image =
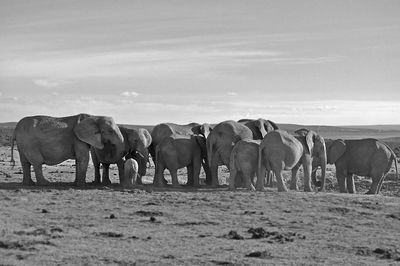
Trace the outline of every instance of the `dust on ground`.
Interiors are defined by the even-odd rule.
[[[75,173],[74,161],[69,160],[57,166],[44,166],[44,176],[55,184],[48,187],[25,187],[21,185],[22,171],[18,159],[15,167],[11,169],[9,161],[10,147],[0,147],[0,264],[11,265],[213,265],[261,265],[288,264],[292,265],[395,264],[400,262],[400,184],[395,180],[393,168],[384,184],[380,195],[364,195],[370,184],[370,179],[356,177],[357,194],[351,195],[338,193],[333,166],[328,166],[327,177],[327,192],[298,192],[278,193],[276,188],[268,188],[266,192],[250,192],[242,189],[232,192],[226,186],[229,174],[225,168],[220,168],[220,188],[213,189],[203,186],[199,189],[187,188],[155,188],[150,185],[155,167],[150,168],[144,179],[145,185],[135,189],[121,189],[117,184],[118,180],[116,166],[111,167],[112,186],[76,188],[72,184]],[[93,168],[90,164],[86,181],[93,181]],[[179,170],[181,184],[186,182],[185,170]]]

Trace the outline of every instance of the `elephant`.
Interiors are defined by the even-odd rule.
[[[324,162],[320,160],[318,156],[313,156],[312,166],[312,170],[311,177],[312,183],[315,187],[319,187],[320,188],[322,183],[319,179],[318,181],[316,175],[319,167],[322,169],[323,165]],[[310,129],[305,128],[301,128],[297,130],[294,133],[299,136],[306,136]],[[328,139],[324,139],[325,141],[326,149],[328,149],[328,148],[333,141],[334,140]]]
[[[11,149],[13,152],[14,140],[16,141],[23,170],[23,185],[31,185],[36,184],[32,181],[30,168],[33,166],[38,185],[48,185],[52,183],[43,177],[42,168],[42,164],[51,165],[56,165],[68,159],[75,159],[76,169],[75,184],[79,186],[85,185],[85,181],[89,158],[89,153],[90,145],[100,150],[102,149],[109,150],[114,145],[120,145],[124,140],[123,135],[112,117],[100,116],[94,116],[87,114],[79,114],[74,116],[62,117],[38,116],[23,117],[17,124],[12,137]],[[11,156],[11,161],[15,164],[12,151]]]
[[[126,160],[124,164],[124,181],[127,187],[131,187],[134,186],[138,176],[139,167],[137,161],[134,159],[130,158]]]
[[[242,124],[243,124],[249,128],[252,131],[254,140],[262,140],[265,135],[269,132],[278,129],[278,127],[274,122],[260,118],[258,119],[241,119],[237,121]]]
[[[155,153],[156,148],[159,143],[165,138],[176,135],[180,136],[203,135],[206,139],[214,126],[206,123],[204,124],[192,123],[184,125],[180,125],[172,123],[162,123],[157,125],[153,129],[151,133],[152,139],[152,143],[149,148],[149,151],[154,162],[156,162]],[[205,179],[206,184],[210,184],[210,175],[208,161],[206,160],[202,162],[202,165],[206,175],[206,181]],[[163,182],[166,183],[165,179]]]
[[[262,141],[259,149],[258,176],[265,176],[265,170],[272,170],[276,177],[278,185],[278,191],[288,191],[283,181],[282,170],[292,170],[291,189],[298,190],[297,181],[297,173],[300,166],[303,165],[304,175],[304,191],[308,192],[312,191],[310,178],[311,174],[313,158],[317,157],[323,162],[322,171],[322,177],[320,190],[324,190],[326,165],[326,150],[324,138],[313,131],[309,131],[305,136],[294,136],[283,130],[275,130],[267,134]],[[257,181],[256,189],[260,191],[264,190],[264,178],[259,178]]]
[[[129,186],[129,182],[124,180],[124,156],[128,155],[128,153],[136,155],[137,154],[144,158],[148,158],[148,148],[151,143],[151,135],[145,128],[135,129],[131,129],[119,126],[119,129],[124,138],[124,141],[113,145],[105,145],[104,149],[98,149],[92,146],[91,151],[92,159],[95,171],[95,184],[100,184],[100,162],[103,166],[102,184],[111,184],[109,177],[109,164],[117,164],[118,168],[120,183],[123,186]],[[141,164],[139,166],[139,176],[140,180],[142,176],[146,173],[147,160],[140,160]]]
[[[184,167],[187,167],[187,185],[199,186],[199,177],[201,166],[203,159],[206,159],[206,139],[201,135],[181,136],[175,135],[163,139],[156,147],[156,170],[154,182],[155,185],[160,186],[164,185],[163,178],[163,173],[166,168],[170,171],[173,187],[179,186],[179,182],[177,176],[177,170]]]
[[[211,186],[218,186],[218,166],[223,165],[229,166],[230,154],[237,141],[244,139],[255,139],[253,138],[261,139],[269,131],[277,129],[276,124],[268,120],[260,119],[255,120],[247,119],[243,119],[238,122],[231,120],[224,121],[216,125],[212,130],[207,138],[207,147],[208,161],[210,166],[211,178]],[[235,178],[240,185],[241,176]]]
[[[335,164],[336,171],[336,175],[338,182],[340,193],[356,193],[354,182],[353,174],[370,177],[372,178],[372,183],[367,193],[368,194],[379,194],[383,181],[387,174],[394,160],[395,163],[396,173],[398,178],[397,162],[395,153],[384,143],[378,140],[370,138],[367,139],[347,140],[338,139],[333,142],[327,150],[327,162],[330,164]]]
[[[230,157],[229,167],[230,177],[229,186],[231,190],[235,190],[237,185],[235,181],[239,173],[240,173],[243,178],[244,184],[245,187],[250,190],[255,190],[253,183],[254,178],[257,173],[258,158],[259,152],[259,146],[262,140],[255,140],[243,139],[245,140],[240,140],[236,143],[231,152]]]

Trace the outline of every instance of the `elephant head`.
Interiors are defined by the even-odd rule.
[[[315,132],[311,130],[310,130],[305,134],[306,145],[312,157],[313,162],[312,160],[313,165],[320,165],[321,167],[321,181],[320,190],[324,190],[325,183],[326,177],[326,173],[327,155],[325,141],[323,137],[319,135]]]
[[[149,157],[149,153],[148,148],[152,142],[152,138],[150,133],[144,128],[134,129],[121,128],[127,137],[127,141],[126,144],[128,152],[127,157],[135,159],[138,163],[139,168],[138,172],[140,176],[146,175],[147,164]]]
[[[205,123],[201,125],[196,125],[191,129],[194,134],[197,135],[202,135],[206,138],[207,138],[213,127],[213,126],[207,123]]]
[[[81,115],[81,116],[77,124],[74,128],[74,132],[78,139],[98,149],[111,149],[112,145],[119,145],[124,142],[124,138],[119,128],[115,122],[113,118],[109,117],[99,116],[87,116]]]
[[[327,163],[332,164],[333,164],[343,155],[346,150],[346,144],[343,140],[339,139],[338,139],[334,141],[333,142],[329,147],[327,151]]]
[[[263,139],[266,134],[271,131],[278,129],[278,127],[274,122],[260,118],[255,120],[249,119],[242,119],[238,121],[238,122],[243,124],[249,128],[252,131],[253,135],[253,139]]]

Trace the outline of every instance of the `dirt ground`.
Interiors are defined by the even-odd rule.
[[[9,162],[10,147],[0,147],[0,265],[284,265],[377,265],[400,264],[400,182],[396,182],[392,169],[379,196],[364,195],[370,185],[370,179],[356,177],[357,194],[339,194],[334,176],[334,166],[328,166],[327,192],[321,193],[290,192],[278,193],[276,188],[268,188],[266,192],[228,191],[226,184],[229,174],[224,168],[220,168],[220,187],[213,190],[204,186],[198,189],[182,188],[156,189],[150,185],[154,171],[152,166],[144,178],[145,185],[137,189],[126,190],[119,188],[116,167],[112,167],[112,186],[76,188],[70,184],[74,179],[74,161],[67,161],[57,166],[44,166],[44,174],[47,179],[55,183],[53,187],[21,187],[22,172],[16,152],[16,165],[12,170]],[[93,180],[93,168],[91,164],[86,178],[89,182]],[[180,175],[182,185],[186,181],[185,170],[181,170]]]

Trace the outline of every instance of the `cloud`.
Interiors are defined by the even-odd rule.
[[[139,93],[132,91],[126,91],[121,93],[122,96],[131,97],[136,97],[140,95]]]
[[[227,95],[230,96],[236,96],[239,94],[235,92],[228,92]]]
[[[252,61],[262,61],[271,58],[279,57],[281,53],[276,51],[226,49],[211,49],[191,48],[171,49],[162,50],[139,50],[90,53],[55,52],[42,54],[39,56],[32,55],[4,61],[0,65],[0,75],[8,77],[33,77],[46,75],[55,79],[97,77],[169,77],[176,74],[213,74],[217,68],[221,70],[228,68],[244,66],[248,65]],[[49,88],[57,86],[58,83],[44,79],[34,79],[36,85]]]
[[[38,86],[46,88],[50,88],[57,87],[59,84],[57,82],[51,81],[44,79],[37,79],[33,81],[35,85],[36,84]]]

